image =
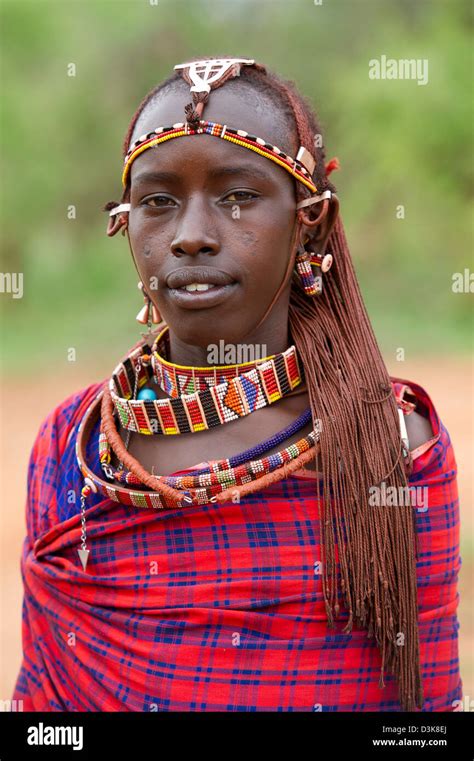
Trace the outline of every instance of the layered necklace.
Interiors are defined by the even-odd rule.
[[[195,433],[220,425],[229,423],[280,400],[296,388],[302,382],[294,345],[282,353],[254,362],[250,362],[239,365],[208,367],[187,367],[173,364],[160,354],[167,346],[168,327],[158,337],[149,355],[139,350],[118,365],[109,382],[110,395],[121,425],[125,430],[146,435]],[[159,400],[153,389],[141,388],[152,379],[169,397]]]
[[[147,435],[174,435],[199,432],[220,425],[228,424],[299,391],[303,380],[299,367],[296,348],[291,345],[286,351],[255,361],[232,365],[191,367],[174,364],[169,359],[169,332],[166,326],[150,346],[146,341],[121,361],[87,410],[79,426],[76,444],[76,457],[85,483],[81,491],[81,546],[78,552],[84,572],[89,558],[85,514],[87,497],[93,492],[129,506],[162,509],[174,509],[225,501],[260,489],[291,474],[315,458],[319,431],[313,430],[295,442],[271,454],[267,453],[304,428],[312,420],[309,408],[286,428],[255,446],[230,458],[204,463],[190,474],[165,476],[149,473],[127,450],[131,433]],[[105,478],[100,477],[88,467],[85,457],[87,442],[100,416],[99,460]],[[164,395],[162,399],[149,385],[153,383]],[[119,465],[111,465],[114,454]],[[124,439],[120,436],[119,428],[124,429]]]

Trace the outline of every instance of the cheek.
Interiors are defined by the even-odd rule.
[[[240,253],[239,257],[242,270],[246,273],[246,279],[253,290],[259,290],[265,293],[275,289],[275,284],[279,285],[287,266],[290,249],[292,226],[287,224],[278,224],[276,220],[274,225],[266,225],[264,230],[261,225],[258,232],[254,229],[235,233],[235,247]]]
[[[154,262],[169,249],[170,241],[170,235],[163,226],[157,225],[155,221],[135,223],[132,220],[129,226],[129,232],[132,249],[138,263],[142,262],[145,266],[149,262]]]

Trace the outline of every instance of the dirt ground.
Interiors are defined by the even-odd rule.
[[[0,700],[10,699],[21,661],[21,615],[22,587],[19,563],[25,527],[26,470],[31,447],[39,425],[49,411],[71,393],[107,376],[111,368],[102,365],[82,372],[72,363],[68,371],[51,382],[51,375],[34,378],[34,394],[32,394],[32,379],[21,380],[13,376],[1,382],[1,452],[0,567],[1,571],[0,648]],[[445,357],[419,360],[389,363],[389,371],[392,375],[415,381],[427,390],[452,438],[458,465],[458,479],[461,509],[462,553],[463,561],[459,590],[460,647],[461,669],[465,695],[474,697],[474,596],[473,477],[472,443],[473,439],[473,401],[474,381],[472,360]]]

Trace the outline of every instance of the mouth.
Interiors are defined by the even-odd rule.
[[[216,285],[209,283],[199,283],[195,282],[197,283],[192,283],[181,287],[180,290],[184,290],[188,292],[204,292],[210,289],[217,287]]]
[[[207,308],[221,303],[230,296],[237,283],[228,273],[212,268],[185,267],[172,272],[166,279],[166,284],[170,298],[179,306],[190,309]]]

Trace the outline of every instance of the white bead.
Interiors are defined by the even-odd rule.
[[[89,486],[94,493],[98,493],[96,492],[98,491],[96,486],[90,478],[86,477],[84,480],[85,485]]]
[[[331,267],[333,262],[333,258],[331,254],[326,254],[323,258],[321,264],[321,268],[322,272],[327,272]]]

